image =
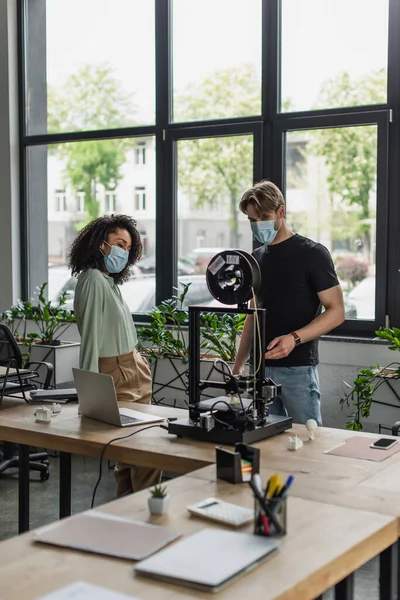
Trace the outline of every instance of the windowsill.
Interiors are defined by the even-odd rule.
[[[323,341],[334,342],[357,343],[366,344],[387,345],[388,343],[384,340],[376,336],[365,337],[344,335],[343,336],[335,335],[330,335],[329,334],[321,336],[320,340]]]

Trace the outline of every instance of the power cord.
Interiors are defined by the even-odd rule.
[[[262,360],[262,352],[263,352],[261,340],[261,335],[259,319],[258,312],[258,306],[256,296],[254,289],[255,288],[250,288],[252,289],[253,301],[255,309],[256,309],[255,314],[255,323],[256,331],[258,335],[259,349],[259,363],[254,374],[254,379],[255,379],[261,368]],[[255,337],[257,337],[256,334]],[[256,342],[257,344],[257,339]]]
[[[96,493],[102,477],[102,464],[105,453],[109,445],[117,441],[123,440],[131,437],[136,434],[147,430],[151,428],[159,427],[169,429],[163,425],[158,424],[154,424],[140,429],[137,429],[128,435],[122,436],[117,437],[109,441],[103,448],[100,458],[99,472],[99,476],[97,481],[92,495],[91,508],[93,510]]]

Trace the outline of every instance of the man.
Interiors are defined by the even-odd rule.
[[[282,385],[282,395],[276,398],[271,408],[271,413],[291,416],[294,422],[303,423],[312,418],[321,426],[320,395],[317,367],[318,361],[318,338],[341,324],[345,318],[342,292],[329,251],[322,245],[291,231],[286,224],[284,198],[279,188],[269,181],[261,181],[244,194],[239,206],[241,211],[248,216],[254,237],[262,244],[253,254],[260,267],[262,279],[257,295],[258,307],[266,309],[266,375]],[[241,373],[250,354],[253,332],[253,321],[255,317],[251,315],[246,320],[234,367],[234,373]]]

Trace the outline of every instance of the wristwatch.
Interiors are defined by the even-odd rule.
[[[300,345],[301,344],[301,340],[298,334],[295,331],[290,333],[294,338],[295,342],[295,347]]]

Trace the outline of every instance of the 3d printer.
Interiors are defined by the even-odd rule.
[[[207,268],[206,277],[208,287],[213,297],[226,306],[208,307],[189,306],[189,418],[170,422],[168,426],[169,433],[182,437],[225,444],[234,444],[238,442],[251,443],[274,435],[292,427],[292,418],[269,414],[268,406],[281,392],[281,386],[265,376],[265,328],[266,310],[257,307],[256,294],[261,282],[261,275],[258,263],[252,255],[240,250],[226,250],[214,255]],[[224,361],[217,359],[213,367],[223,375],[220,381],[204,380],[200,379],[200,315],[205,312],[254,315],[254,324],[252,346],[252,369],[249,375],[235,375]],[[201,393],[210,388],[219,389],[226,394],[201,401]],[[248,308],[248,301],[254,298],[254,307]],[[234,303],[238,306],[230,308]]]

